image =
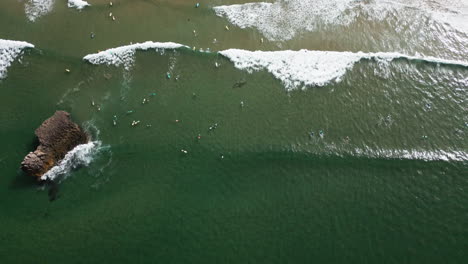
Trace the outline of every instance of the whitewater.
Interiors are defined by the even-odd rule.
[[[74,169],[81,167],[85,167],[89,165],[94,159],[99,152],[102,146],[102,141],[92,141],[85,144],[82,144],[77,146],[67,153],[65,157],[59,162],[59,164],[53,167],[43,175],[41,176],[41,180],[55,180],[60,177],[64,177],[68,175]]]
[[[365,17],[370,21],[383,21],[387,18],[391,18],[396,16],[408,19],[421,18],[427,18],[438,23],[449,25],[453,29],[468,33],[468,2],[463,0],[456,0],[444,1],[440,0],[432,1],[412,1],[396,0],[392,1],[382,0],[361,1],[353,0],[277,0],[272,3],[266,2],[256,2],[241,4],[217,6],[213,8],[217,16],[224,17],[232,24],[242,28],[254,28],[260,31],[264,36],[273,41],[280,41],[289,40],[303,32],[320,31],[323,27],[338,26],[348,26],[359,18]],[[415,23],[419,23],[416,19]]]
[[[23,52],[24,49],[36,47],[32,44],[27,42],[21,41],[8,40],[0,39],[0,79],[3,79],[7,77],[7,69],[11,66],[12,62],[16,60]]]
[[[430,57],[423,57],[411,56],[395,52],[380,52],[374,53],[356,52],[316,51],[305,50],[293,51],[289,50],[281,51],[250,51],[234,49],[218,52],[233,62],[236,68],[250,72],[262,70],[267,70],[276,78],[280,80],[288,91],[309,86],[323,86],[333,81],[339,82],[346,72],[350,69],[358,62],[362,60],[374,60],[388,62],[398,59],[404,59],[410,61],[423,61],[437,64],[456,65],[464,67],[468,67],[468,62]]]
[[[39,18],[50,13],[53,9],[55,4],[55,0],[27,0],[25,3],[25,14],[29,21],[34,22]],[[81,10],[87,6],[91,6],[87,1],[81,0],[68,0],[68,8],[75,8]]]

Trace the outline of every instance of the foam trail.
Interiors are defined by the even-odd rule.
[[[468,161],[468,152],[465,150],[449,149],[451,150],[435,150],[413,149],[399,149],[373,148],[368,146],[356,147],[353,149],[349,149],[346,147],[340,147],[335,144],[329,144],[325,143],[323,148],[318,150],[315,145],[311,150],[309,144],[306,149],[299,147],[293,146],[294,152],[300,152],[304,151],[318,155],[335,156],[337,155],[341,157],[351,156],[355,157],[375,159],[410,160],[435,161],[443,161],[452,162],[450,161],[464,162]]]
[[[157,42],[147,41],[147,42],[128,45],[110,49],[93,54],[86,55],[83,59],[93,64],[102,64],[113,65],[118,66],[123,65],[126,70],[130,70],[134,63],[136,50],[144,50],[153,49],[157,51],[163,51],[167,49],[176,49],[184,47],[189,48],[186,46],[181,44],[170,42]]]
[[[57,165],[52,168],[41,177],[41,180],[54,180],[61,176],[66,175],[72,170],[78,167],[83,166],[88,166],[94,158],[99,151],[102,145],[102,141],[93,141],[83,144],[77,146],[66,154],[64,158]]]
[[[52,11],[54,3],[54,0],[28,0],[25,4],[25,12],[28,19],[29,20],[33,22],[38,18]]]
[[[372,59],[389,62],[396,59],[405,59],[411,61],[423,61],[431,63],[453,65],[468,67],[468,62],[443,59],[432,57],[422,57],[410,56],[399,53],[388,53],[384,52],[372,53],[356,52],[315,51],[305,50],[293,51],[289,50],[281,51],[249,51],[237,49],[236,48],[218,52],[233,62],[236,68],[250,72],[266,69],[282,82],[287,90],[291,90],[308,86],[323,86],[333,81],[339,82],[342,76],[359,61],[363,59]]]
[[[468,161],[468,153],[464,151],[445,151],[441,150],[435,151],[411,150],[391,150],[387,149],[373,150],[369,148],[363,149],[355,149],[353,154],[357,156],[377,158],[392,159],[406,159],[413,160],[436,161]]]
[[[29,48],[34,48],[33,44],[27,42],[19,41],[6,40],[0,39],[0,79],[6,78],[7,74],[7,69],[16,58],[21,55],[24,49]]]
[[[75,8],[80,10],[86,7],[91,5],[87,2],[82,0],[68,0],[68,7],[71,8]]]

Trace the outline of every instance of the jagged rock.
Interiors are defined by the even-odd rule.
[[[75,123],[71,121],[70,114],[64,111],[58,111],[51,117],[44,121],[40,127],[36,129],[35,133],[39,140],[39,145],[35,151],[27,154],[21,165],[21,169],[29,175],[36,177],[39,180],[41,176],[54,166],[71,150],[78,145],[86,143],[88,140],[88,135]]]

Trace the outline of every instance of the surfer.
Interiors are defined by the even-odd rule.
[[[243,86],[247,83],[245,79],[241,79],[243,80],[238,81],[234,84],[232,88],[239,88]]]

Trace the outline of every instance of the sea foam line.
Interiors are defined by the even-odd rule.
[[[69,174],[72,170],[81,166],[88,166],[93,160],[96,155],[100,150],[102,146],[102,141],[92,141],[85,144],[81,144],[77,146],[67,153],[63,159],[57,165],[53,167],[43,175],[41,176],[41,180],[54,180],[62,176]]]
[[[375,150],[368,148],[363,149],[355,148],[353,154],[358,156],[375,158],[394,159],[420,160],[427,161],[468,161],[468,153],[464,151],[447,151],[441,150],[435,151],[413,150],[397,150],[383,149]]]
[[[21,41],[6,40],[0,39],[0,79],[6,78],[7,74],[7,69],[17,57],[21,55],[24,49],[28,48],[32,48],[36,47],[32,44],[27,42]]]
[[[132,67],[134,63],[136,50],[144,50],[153,49],[157,51],[163,51],[169,49],[178,49],[183,47],[188,48],[188,46],[176,43],[170,42],[156,42],[148,41],[143,43],[139,43],[113,48],[93,54],[86,55],[83,59],[93,64],[103,64],[119,66],[123,65],[127,71]]]
[[[445,161],[449,162],[454,161],[463,162],[468,161],[468,152],[464,150],[451,149],[449,150],[435,150],[413,149],[399,149],[377,148],[373,148],[365,145],[362,147],[356,147],[352,149],[348,149],[347,147],[341,147],[335,144],[329,144],[325,143],[323,148],[317,149],[315,145],[311,150],[309,144],[306,149],[299,146],[293,146],[294,152],[300,152],[305,151],[312,154],[319,155],[346,157],[350,156],[363,158],[378,159],[403,160],[441,161]]]
[[[372,53],[356,52],[316,51],[305,50],[293,51],[289,50],[281,51],[250,51],[237,49],[236,48],[218,52],[233,62],[236,68],[250,72],[262,70],[266,70],[273,74],[275,78],[279,79],[288,91],[302,87],[313,86],[323,86],[333,81],[339,82],[342,76],[359,61],[365,59],[371,59],[389,62],[398,59],[405,59],[411,61],[422,61],[431,63],[462,66],[468,68],[468,62],[453,60],[442,59],[433,57],[421,57],[411,56],[395,52],[391,53],[384,52]]]

